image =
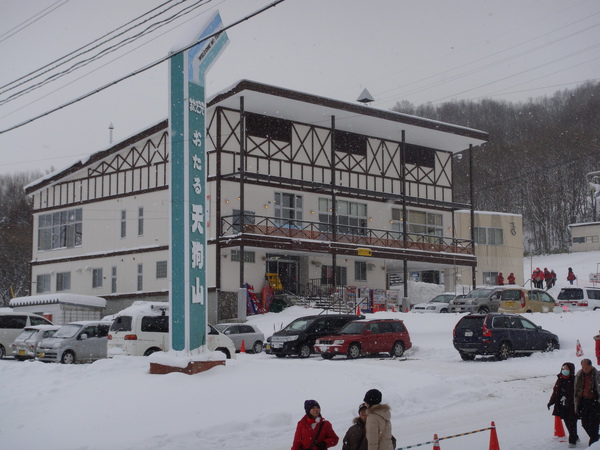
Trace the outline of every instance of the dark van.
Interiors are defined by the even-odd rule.
[[[317,315],[301,317],[293,321],[280,331],[277,332],[267,339],[267,345],[265,350],[267,354],[274,354],[278,357],[282,357],[296,355],[302,358],[306,358],[315,353],[314,348],[315,341],[319,338],[327,335],[336,334],[343,326],[352,321],[364,319],[363,315],[330,314],[326,315]]]

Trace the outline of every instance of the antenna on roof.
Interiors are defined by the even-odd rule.
[[[114,126],[111,121],[111,123],[109,125],[109,144],[112,144],[113,140],[113,134]]]
[[[374,99],[367,89],[365,87],[357,99],[357,101],[366,105],[374,101]]]

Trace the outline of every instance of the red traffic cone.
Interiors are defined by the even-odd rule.
[[[576,352],[576,356],[579,357],[583,356],[584,354],[580,343],[578,339],[577,341]]]
[[[246,353],[245,342],[246,341],[242,340],[240,351],[240,353]]]
[[[561,418],[559,416],[555,416],[554,433],[554,437],[556,438],[560,438],[565,437],[565,433],[562,422]]]
[[[496,430],[496,427],[494,421],[492,421],[491,424],[490,442],[489,446],[489,450],[500,450],[500,448]]]
[[[438,435],[436,434],[434,434],[434,441],[433,450],[440,450],[439,440],[438,439]]]
[[[361,315],[361,312],[360,307],[358,304],[356,310],[356,315]]]

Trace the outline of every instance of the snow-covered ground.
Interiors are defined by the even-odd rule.
[[[546,407],[555,378],[563,362],[570,361],[578,366],[582,358],[576,356],[576,343],[580,340],[585,356],[595,362],[593,337],[600,329],[600,312],[572,312],[527,315],[536,323],[557,334],[561,341],[561,349],[554,352],[500,361],[489,358],[463,362],[452,346],[452,330],[460,316],[451,314],[378,313],[369,317],[398,317],[405,321],[414,345],[401,359],[381,358],[323,360],[319,355],[304,359],[290,358],[280,359],[264,354],[240,354],[224,366],[191,376],[182,374],[150,375],[148,358],[124,357],[81,365],[68,365],[21,362],[5,359],[0,361],[0,448],[10,450],[39,448],[48,450],[143,449],[211,450],[216,449],[280,450],[290,448],[296,424],[303,414],[303,401],[311,398],[320,401],[323,416],[332,422],[334,429],[341,438],[351,424],[366,391],[374,387],[383,391],[383,401],[391,405],[393,430],[400,448],[430,441],[435,433],[441,438],[489,427],[494,420],[501,449],[546,450],[567,448],[567,444],[553,437],[554,420]],[[600,261],[600,252],[533,258],[532,266],[554,268],[559,276],[556,292],[565,281],[567,267],[573,267],[583,286]],[[271,313],[248,318],[268,336],[296,317],[320,312],[294,306],[278,314]],[[441,449],[488,449],[490,431],[440,441]],[[587,437],[580,425],[581,449],[586,447]],[[528,279],[530,261],[526,258],[524,271]]]

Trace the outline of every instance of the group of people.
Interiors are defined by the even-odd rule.
[[[497,285],[502,286],[504,285],[504,277],[502,272],[500,272],[497,277]],[[515,284],[515,278],[514,273],[511,272],[509,276],[507,277],[507,281],[509,285]]]
[[[392,436],[391,413],[389,405],[381,403],[383,394],[377,389],[370,389],[365,395],[363,402],[359,407],[357,417],[353,420],[353,424],[347,431],[343,440],[343,450],[392,450],[396,448],[395,438]],[[324,450],[335,446],[339,443],[339,438],[334,431],[331,423],[322,417],[319,403],[315,400],[306,400],[304,404],[305,416],[298,422],[291,450]]]
[[[554,270],[549,270],[545,267],[542,271],[540,268],[536,268],[532,273],[531,279],[534,286],[539,289],[544,289],[544,282],[546,285],[546,290],[552,288],[556,283],[557,276]]]
[[[579,440],[577,429],[577,423],[580,419],[582,426],[589,437],[589,445],[599,440],[600,410],[599,396],[600,392],[600,372],[594,367],[590,359],[582,359],[581,364],[581,369],[575,374],[575,365],[569,361],[563,364],[559,373],[550,399],[548,403],[548,409],[553,408],[552,414],[561,418],[564,422],[568,432],[568,448],[574,448]]]

